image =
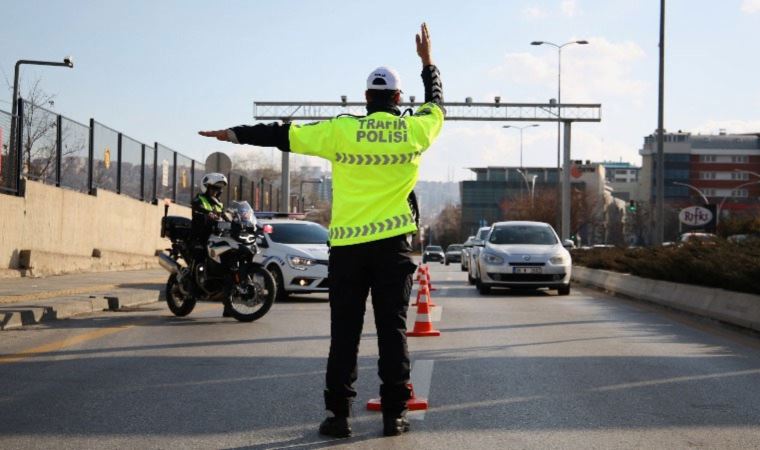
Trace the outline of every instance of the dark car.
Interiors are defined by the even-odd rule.
[[[445,264],[448,265],[453,262],[461,262],[462,256],[463,244],[452,244],[446,249],[445,256]]]
[[[442,248],[438,246],[431,245],[426,247],[423,253],[422,258],[422,262],[425,263],[431,261],[439,261],[442,265],[445,261],[445,255]]]

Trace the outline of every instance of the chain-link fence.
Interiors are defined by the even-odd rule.
[[[200,184],[205,171],[204,165],[161,144],[147,145],[91,118],[88,125],[72,120],[47,109],[23,100],[19,102],[19,151],[11,143],[11,114],[0,110],[0,193],[19,193],[20,179],[24,178],[88,193],[106,190],[129,196],[135,199],[152,202],[169,199],[179,204],[190,205],[194,195],[200,192]],[[226,193],[226,201],[247,201],[257,210],[274,210],[276,198],[272,183],[264,180],[253,180],[242,174],[233,171],[228,173],[229,187]]]

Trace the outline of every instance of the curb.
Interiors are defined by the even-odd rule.
[[[626,274],[577,266],[572,267],[572,277],[577,282],[599,288],[616,295],[620,295],[661,305],[760,332],[760,296],[756,295],[719,289],[644,278]]]
[[[122,308],[158,302],[163,298],[163,290],[159,291],[139,290],[141,291],[124,291],[113,294],[83,295],[56,298],[54,302],[35,304],[20,305],[8,304],[0,308],[0,330],[16,329],[25,326],[67,318],[79,315],[105,311],[116,311]]]

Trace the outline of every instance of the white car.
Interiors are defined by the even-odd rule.
[[[328,292],[328,230],[318,223],[300,220],[270,219],[258,219],[262,225],[272,225],[272,232],[265,235],[259,247],[261,252],[255,256],[255,261],[263,264],[266,269],[272,274],[277,284],[277,299],[281,300],[292,294]]]
[[[559,295],[569,295],[572,263],[570,253],[561,242],[554,229],[548,223],[524,221],[509,221],[494,223],[487,239],[479,254],[477,262],[479,276],[476,282],[478,290],[482,295],[488,294],[493,287],[525,288],[543,288],[556,289]],[[564,244],[569,247],[569,241]]]
[[[483,247],[490,231],[492,227],[481,227],[476,234],[473,242],[473,246],[468,253],[469,257],[468,270],[468,284],[476,284],[479,277],[479,270],[477,263],[479,254]]]
[[[475,238],[475,236],[469,236],[463,245],[460,265],[461,267],[461,271],[467,271],[469,263],[469,255],[473,246],[473,241]]]

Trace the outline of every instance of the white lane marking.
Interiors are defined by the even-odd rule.
[[[414,362],[410,376],[414,391],[416,397],[420,397],[428,399],[429,405],[430,408],[430,397],[429,397],[433,371],[434,361],[432,360],[419,360]],[[425,416],[425,410],[420,411],[409,411],[407,417],[411,420],[424,420]]]

